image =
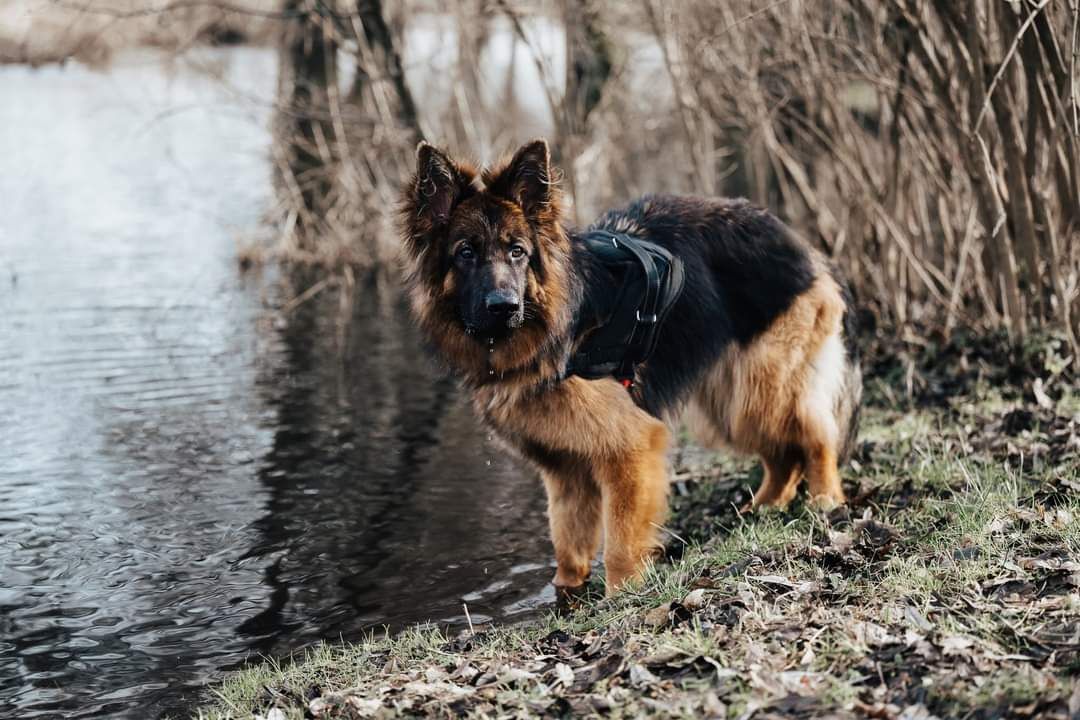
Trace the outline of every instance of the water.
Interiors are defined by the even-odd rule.
[[[268,50],[205,51],[179,64],[142,54],[121,56],[111,69],[0,67],[0,478],[0,717],[153,716],[190,710],[204,684],[259,655],[282,656],[317,641],[356,638],[369,628],[423,621],[458,623],[466,600],[474,621],[519,618],[552,600],[547,584],[551,571],[541,484],[488,442],[461,393],[433,368],[408,319],[394,276],[360,278],[353,289],[329,288],[285,317],[276,308],[313,278],[286,283],[270,273],[242,275],[235,269],[236,240],[256,229],[270,201],[269,115],[276,61]]]

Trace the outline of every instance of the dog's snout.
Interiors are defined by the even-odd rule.
[[[485,298],[485,306],[488,311],[494,314],[507,315],[517,310],[520,304],[518,294],[510,290],[495,290],[487,294]]]

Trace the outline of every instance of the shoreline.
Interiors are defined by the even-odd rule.
[[[943,402],[930,391],[923,402],[894,402],[896,392],[879,372],[870,382],[858,452],[845,474],[850,504],[827,514],[814,513],[797,500],[790,509],[740,516],[733,510],[759,477],[752,461],[725,459],[702,464],[696,450],[677,473],[670,528],[675,557],[652,568],[642,585],[606,600],[596,576],[578,610],[509,626],[487,626],[453,636],[422,626],[356,643],[321,645],[291,663],[270,662],[242,670],[211,691],[216,700],[195,712],[201,718],[588,716],[641,717],[870,717],[908,719],[955,716],[1068,718],[1079,704],[1080,562],[1080,400],[1068,391],[1049,404],[1024,388],[996,387],[983,379]]]

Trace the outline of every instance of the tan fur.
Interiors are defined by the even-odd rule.
[[[585,380],[573,377],[541,391],[502,385],[479,388],[474,395],[478,410],[499,432],[549,448],[557,448],[561,461],[542,470],[549,499],[550,526],[558,564],[555,585],[574,588],[585,581],[603,527],[607,589],[609,593],[638,577],[661,546],[656,534],[667,507],[666,454],[669,436],[665,425],[635,405],[626,390],[614,380]]]
[[[843,429],[837,419],[836,397],[821,397],[820,377],[815,366],[827,342],[838,342],[845,305],[838,285],[827,273],[821,273],[808,291],[799,296],[788,310],[747,347],[732,346],[710,372],[693,397],[691,412],[697,434],[708,443],[762,456],[766,475],[754,498],[753,505],[785,506],[794,496],[801,476],[805,472],[811,501],[827,507],[845,502],[837,468]]]

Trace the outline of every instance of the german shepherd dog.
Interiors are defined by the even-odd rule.
[[[765,476],[750,505],[785,507],[805,476],[811,503],[828,507],[845,502],[838,471],[856,431],[862,379],[854,344],[853,309],[844,285],[819,253],[771,214],[742,200],[650,195],[604,215],[592,227],[628,234],[664,247],[684,263],[685,286],[659,333],[654,354],[638,368],[631,391],[613,379],[588,380],[566,374],[567,362],[585,334],[578,324],[596,270],[578,232],[564,225],[560,194],[545,141],[539,139],[522,146],[508,162],[481,171],[424,142],[418,146],[416,175],[405,188],[400,221],[411,307],[422,329],[442,357],[471,391],[476,409],[497,436],[538,467],[547,491],[550,528],[557,564],[554,585],[567,591],[585,584],[602,536],[607,594],[639,576],[660,548],[658,531],[667,511],[669,424],[687,412],[702,441],[762,457]]]

